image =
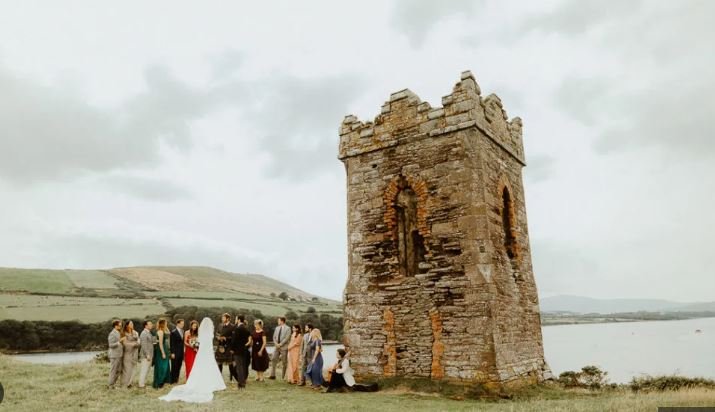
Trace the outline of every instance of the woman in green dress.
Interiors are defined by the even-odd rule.
[[[171,383],[170,368],[170,352],[169,347],[170,343],[170,332],[168,328],[166,319],[160,319],[157,324],[157,334],[158,342],[154,350],[154,375],[153,388],[162,388],[165,383]]]

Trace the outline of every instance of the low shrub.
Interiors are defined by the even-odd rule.
[[[696,388],[702,388],[715,389],[715,380],[698,377],[694,378],[674,375],[666,375],[662,376],[648,376],[633,378],[628,385],[632,391],[636,392],[663,391],[676,391],[681,389]]]
[[[607,385],[607,373],[596,366],[590,365],[586,365],[579,372],[571,371],[567,371],[563,372],[559,375],[558,382],[566,388],[576,388],[599,389],[606,385]]]

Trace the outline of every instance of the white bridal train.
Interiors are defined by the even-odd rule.
[[[200,324],[198,341],[199,343],[199,349],[189,377],[186,384],[174,387],[168,394],[159,398],[165,401],[182,401],[192,403],[201,403],[210,402],[213,398],[213,392],[226,389],[225,383],[216,363],[213,350],[214,326],[210,318],[204,318]]]

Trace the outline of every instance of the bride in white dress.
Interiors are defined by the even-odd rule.
[[[199,347],[197,355],[189,377],[185,384],[174,387],[168,394],[159,398],[166,401],[181,401],[193,403],[199,403],[210,402],[213,398],[213,392],[226,389],[223,377],[218,368],[214,355],[213,349],[214,327],[213,322],[208,318],[204,318],[200,324],[198,337]]]

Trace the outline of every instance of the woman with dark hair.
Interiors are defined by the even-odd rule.
[[[132,320],[125,320],[121,333],[123,349],[122,375],[121,386],[127,388],[131,386],[134,370],[137,364],[139,343],[139,334],[134,330],[134,326]]]
[[[191,320],[189,330],[185,332],[184,337],[184,355],[185,369],[186,379],[188,380],[195,360],[198,348],[198,331],[199,325],[197,320]]]
[[[170,351],[170,332],[167,325],[167,320],[162,318],[157,323],[157,334],[158,342],[155,349],[154,356],[154,363],[155,361],[153,388],[162,388],[164,384],[171,382],[169,349]]]
[[[252,368],[257,374],[256,381],[264,382],[263,374],[269,368],[269,358],[266,349],[266,345],[267,341],[265,333],[263,329],[263,321],[257,318],[254,322],[254,330],[249,340],[249,344],[252,349]]]
[[[299,364],[303,338],[302,336],[301,327],[299,324],[293,324],[292,333],[290,341],[288,345],[287,364],[286,379],[289,384],[298,384],[300,381],[300,368]]]

